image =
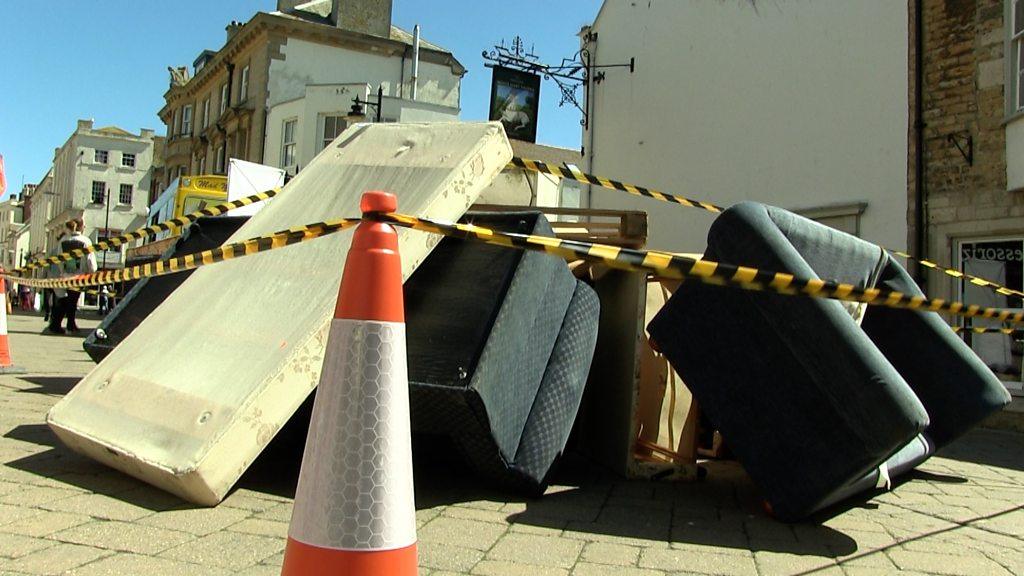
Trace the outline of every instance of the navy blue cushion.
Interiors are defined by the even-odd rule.
[[[877,468],[926,428],[929,416],[911,388],[839,302],[736,290],[685,282],[648,326],[653,341],[671,362],[755,482],[761,486],[777,517],[799,519],[818,509],[837,490]],[[706,255],[707,259],[868,286],[878,276],[883,257],[878,247],[783,210],[754,203],[743,203],[724,212],[711,227]]]

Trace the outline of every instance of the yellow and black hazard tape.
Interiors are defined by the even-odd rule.
[[[1004,323],[1024,324],[1024,313],[905,294],[898,291],[875,288],[863,288],[850,284],[798,277],[787,273],[770,271],[653,251],[647,251],[540,236],[501,232],[468,224],[449,223],[395,213],[367,215],[372,219],[412,229],[504,246],[547,253],[568,260],[584,260],[627,271],[646,272],[662,278],[697,281],[701,283],[788,295],[833,299],[899,309],[944,312],[965,317],[990,318]]]
[[[1006,335],[1012,335],[1024,332],[1021,328],[1006,328],[984,327],[970,327],[952,326],[953,332],[962,333],[987,334],[988,333],[998,333]]]
[[[720,213],[725,209],[714,204],[667,193],[594,175],[572,170],[566,167],[549,166],[546,162],[515,157],[511,161],[510,166],[535,172],[548,174],[577,181],[583,183],[595,185],[661,201],[704,210],[715,213]]]
[[[116,247],[163,232],[175,232],[205,216],[220,216],[232,210],[246,206],[272,198],[279,193],[281,189],[274,189],[232,201],[206,207],[197,211],[102,241],[83,249],[76,249],[53,256],[39,258],[34,260],[22,267],[11,270],[7,273],[15,276],[37,268],[61,263],[81,258],[91,253],[112,247]]]
[[[657,200],[705,210],[716,213],[724,211],[725,208],[706,202],[691,199],[603,177],[572,170],[566,167],[555,167],[540,161],[514,157],[508,166],[570,179],[584,183],[595,185]],[[943,266],[926,259],[919,259],[905,252],[883,248],[882,249],[957,279],[965,279],[978,286],[989,288],[1002,295],[1024,297],[1024,291],[1015,290],[986,279]]]
[[[966,280],[975,285],[991,289],[1000,294],[1006,296],[1011,296],[1024,297],[1024,292],[1006,287],[995,282],[954,269],[946,267],[932,261],[925,259],[919,259],[905,252],[896,250],[886,249],[889,252],[896,255],[918,263],[926,267],[943,273],[954,278],[962,280]]]
[[[314,239],[353,227],[362,220],[356,218],[322,222],[285,230],[200,252],[144,264],[118,270],[104,271],[65,278],[53,279],[42,279],[15,277],[5,274],[3,276],[28,286],[43,288],[82,288],[124,281],[129,281],[181,272],[224,261],[281,248]]]

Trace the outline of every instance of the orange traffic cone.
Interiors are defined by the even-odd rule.
[[[7,293],[6,282],[3,276],[0,276],[0,294],[4,301],[2,306],[0,306],[0,374],[17,374],[27,372],[24,368],[14,366],[10,353],[7,322]],[[0,274],[4,270],[0,267]]]
[[[390,224],[364,222],[356,229],[346,262],[304,452],[281,575],[409,576],[417,574],[417,561],[404,312],[401,270],[396,231]],[[396,211],[396,196],[382,192],[365,192],[360,203],[363,213]]]

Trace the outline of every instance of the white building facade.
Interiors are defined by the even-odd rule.
[[[50,247],[47,226],[52,218],[53,183],[52,170],[49,170],[39,183],[30,191],[24,195],[23,200],[28,216],[29,233],[28,260],[39,258],[48,254]],[[33,273],[39,276],[40,270]]]
[[[23,206],[20,195],[12,194],[8,199],[0,203],[0,252],[0,266],[7,270],[17,267],[20,262],[16,244],[18,232],[23,227]]]
[[[376,121],[378,93],[380,90],[380,121],[454,121],[458,120],[461,79],[466,70],[449,51],[423,40],[416,51],[413,35],[391,24],[392,0],[315,0],[308,2],[279,0],[275,12],[258,13],[245,23],[232,22],[227,28],[227,41],[218,51],[204,50],[189,69],[184,67],[175,68],[160,116],[167,126],[168,144],[163,156],[167,167],[164,186],[179,175],[224,174],[230,159],[244,160],[297,172],[353,121]],[[363,106],[364,117],[353,116],[353,99],[374,103]]]
[[[48,219],[45,228],[47,253],[57,251],[65,223],[69,220],[79,218],[84,220],[84,234],[95,242],[135,228],[146,222],[148,197],[152,178],[153,130],[144,129],[137,135],[115,127],[94,128],[92,120],[79,120],[77,128],[62,147],[56,149],[52,171],[52,196],[37,194],[45,204],[45,198],[53,198],[48,207],[53,216]],[[123,266],[122,252],[118,250],[97,253],[97,261],[101,267],[114,268]],[[31,241],[33,247],[39,247],[39,241]]]
[[[894,249],[907,245],[908,93],[908,4],[884,0],[809,2],[798,0],[708,2],[700,0],[654,0],[650,2],[606,1],[592,25],[581,30],[581,41],[597,66],[635,62],[635,68],[606,68],[602,82],[588,85],[589,127],[583,130],[584,168],[592,173],[726,206],[752,199],[790,209]],[[660,205],[653,201],[593,187],[583,203],[592,208],[639,209],[650,213],[649,247],[680,252],[703,252],[713,213]]]

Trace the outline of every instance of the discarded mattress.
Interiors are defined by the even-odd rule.
[[[448,435],[479,473],[505,486],[529,492],[542,492],[549,469],[565,446],[579,407],[597,340],[599,305],[595,291],[574,278],[563,260],[542,254],[446,238],[405,286],[412,425],[414,432]],[[514,213],[470,213],[466,221],[508,232],[553,236],[545,216],[535,212]]]
[[[761,487],[776,517],[795,521],[862,488],[878,485],[880,477],[911,468],[1010,401],[1004,386],[936,313],[869,307],[859,327],[849,309],[838,301],[794,297],[685,282],[648,326],[650,336],[685,380],[710,420],[714,423],[755,482]],[[879,247],[778,208],[746,202],[725,211],[711,227],[706,259],[870,287],[883,287],[914,295],[922,294],[903,268]]]
[[[198,269],[48,413],[48,423],[62,441],[75,450],[198,504],[216,505],[318,383],[327,330],[352,234],[343,233]],[[346,130],[287,185],[281,194],[228,239],[232,242],[312,222],[358,215],[360,194],[374,188],[396,193],[401,212],[456,221],[511,158],[511,149],[499,123],[454,123],[446,124],[358,124]],[[410,276],[440,239],[436,236],[408,230],[398,230],[404,279]]]
[[[104,358],[137,327],[140,323],[195,271],[189,270],[181,273],[147,278],[138,281],[135,285],[103,319],[98,328],[88,335],[82,345],[94,362],[99,362]],[[191,224],[166,252],[160,258],[165,259],[181,256],[218,247],[243,224],[248,220],[248,216],[203,217]]]

